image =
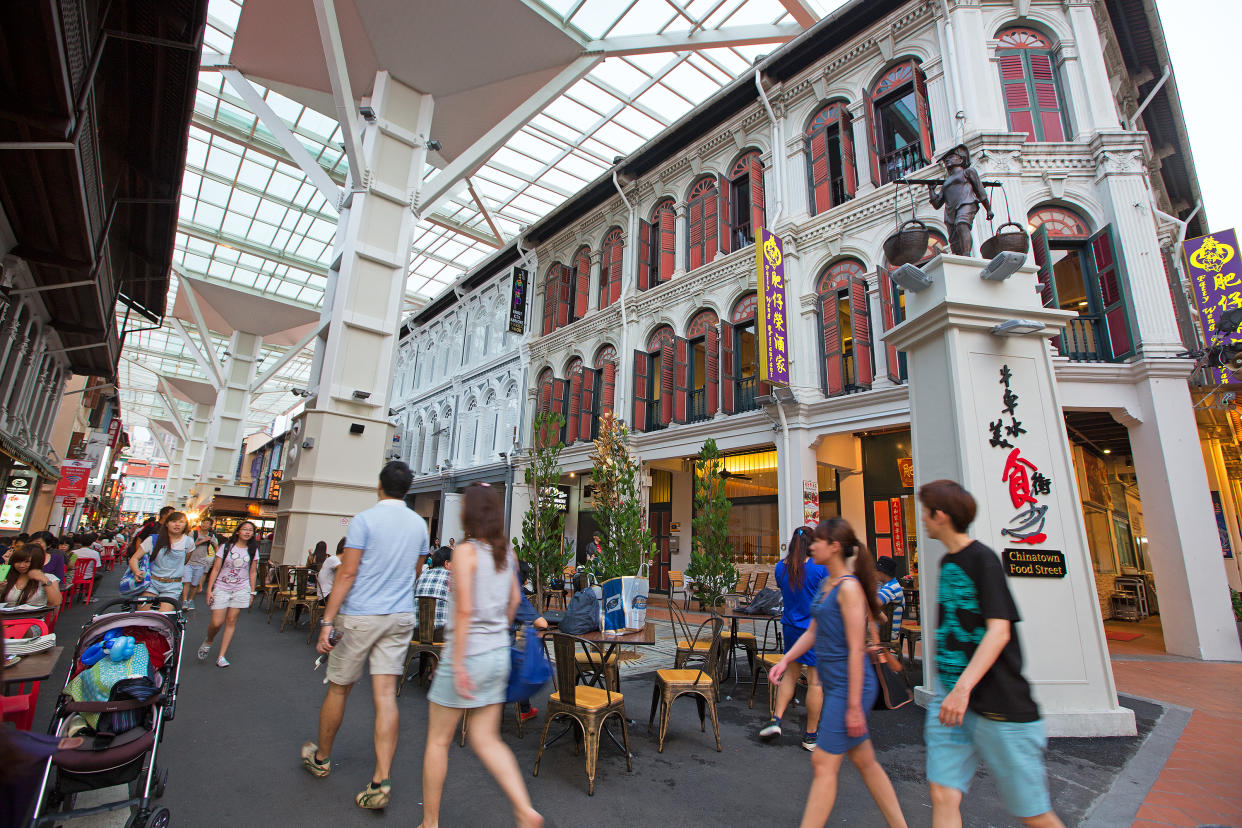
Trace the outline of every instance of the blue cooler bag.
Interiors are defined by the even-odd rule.
[[[604,621],[602,629],[606,631],[617,632],[628,630],[640,630],[646,626],[646,612],[649,588],[648,564],[642,564],[637,575],[612,578],[602,584]]]
[[[536,695],[552,677],[552,669],[539,638],[532,625],[526,624],[523,628],[518,640],[511,647],[511,666],[506,697],[508,703],[524,701]]]

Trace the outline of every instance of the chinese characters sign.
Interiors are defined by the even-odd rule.
[[[525,320],[526,296],[527,292],[529,275],[525,269],[515,267],[512,274],[511,301],[508,331],[519,334],[524,334]]]
[[[1008,498],[1015,512],[1001,533],[1009,541],[1021,544],[1038,545],[1048,540],[1044,530],[1049,505],[1040,504],[1040,498],[1051,493],[1052,480],[1042,473],[1034,462],[1023,456],[1019,441],[1028,431],[1018,417],[1020,396],[1013,388],[1014,376],[1009,364],[1004,364],[999,371],[999,384],[1002,388],[1000,416],[988,423],[988,442],[991,447],[1008,453],[999,482],[1007,486]]]
[[[760,371],[759,379],[777,385],[788,386],[789,382],[788,326],[783,251],[780,239],[760,226],[756,231],[756,262],[759,306],[757,316]]]
[[[1182,246],[1188,265],[1188,273],[1199,310],[1205,339],[1210,343],[1218,328],[1218,321],[1223,313],[1230,310],[1242,310],[1242,278],[1239,274],[1238,247],[1235,230],[1225,231],[1185,241]],[[1222,383],[1233,382],[1226,368],[1213,369],[1213,378]]]

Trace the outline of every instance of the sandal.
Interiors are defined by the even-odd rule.
[[[325,777],[330,773],[331,767],[330,757],[321,761],[316,759],[317,748],[317,744],[313,742],[305,742],[302,747],[300,753],[303,765],[307,771],[317,778]]]
[[[389,805],[391,789],[391,779],[384,779],[377,788],[373,782],[356,796],[356,803],[359,807],[367,809],[382,809]]]

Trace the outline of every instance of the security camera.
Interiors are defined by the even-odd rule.
[[[442,145],[440,141],[436,139],[429,139],[426,143],[427,149],[431,151],[439,151],[442,149]]]
[[[374,123],[377,119],[375,111],[372,106],[360,106],[359,111],[364,120],[370,123]]]
[[[926,289],[932,285],[932,279],[919,268],[911,264],[904,264],[895,271],[892,277],[897,284],[904,289],[913,292],[919,292]]]
[[[1003,281],[1019,270],[1026,262],[1026,254],[1010,251],[1003,251],[991,259],[979,275],[981,279],[991,281]]]
[[[307,389],[294,387],[289,389],[291,394],[297,397],[308,398],[311,396],[311,392]]]
[[[502,452],[498,452],[498,455],[503,459],[507,459],[508,455],[508,452],[500,451]]]
[[[362,390],[353,390],[352,395],[353,399],[361,401],[365,401],[371,396],[371,392]]]

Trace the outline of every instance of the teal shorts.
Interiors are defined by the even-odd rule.
[[[926,771],[929,782],[964,792],[968,791],[980,760],[989,768],[1007,809],[1018,818],[1034,817],[1052,811],[1048,789],[1044,753],[1047,741],[1043,721],[1013,722],[990,720],[968,709],[960,727],[947,727],[938,720],[942,696],[938,695],[929,705],[925,719]]]

